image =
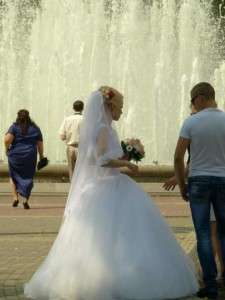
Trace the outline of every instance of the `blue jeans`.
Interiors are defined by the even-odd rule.
[[[218,234],[221,244],[223,259],[225,263],[225,177],[205,176],[196,176],[188,178],[188,187],[190,206],[197,239],[197,249],[199,258],[203,273],[203,279],[207,288],[213,291],[217,290],[217,282],[216,284],[217,270],[212,245],[210,223],[210,205],[212,202],[217,222]]]

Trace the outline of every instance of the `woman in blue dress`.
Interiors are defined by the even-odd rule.
[[[44,156],[43,155],[43,140],[41,131],[39,127],[31,120],[29,115],[29,111],[23,109],[18,111],[16,122],[13,123],[8,130],[5,136],[5,143],[6,153],[8,157],[8,161],[10,178],[10,182],[12,187],[13,199],[13,207],[17,207],[19,203],[19,195],[26,199],[23,203],[24,209],[30,209],[28,202],[33,186],[33,178],[35,174],[36,167],[37,161],[37,151],[41,160]]]

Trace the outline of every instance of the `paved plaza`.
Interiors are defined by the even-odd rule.
[[[8,300],[25,299],[23,295],[23,285],[31,276],[45,257],[49,250],[59,228],[63,212],[69,185],[64,183],[37,183],[30,201],[31,206],[31,210],[24,210],[21,204],[18,208],[11,207],[11,198],[8,183],[3,183],[0,189],[0,300]],[[195,236],[193,232],[193,227],[188,206],[179,196],[177,190],[169,193],[162,190],[161,184],[155,183],[142,183],[143,188],[149,193],[151,193],[153,199],[158,206],[173,230],[178,240],[184,249],[194,260],[197,268],[198,268],[195,245]],[[225,299],[225,297],[222,290],[221,295],[221,299]],[[188,299],[198,299],[194,297]]]

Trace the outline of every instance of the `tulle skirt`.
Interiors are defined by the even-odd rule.
[[[91,182],[86,185],[76,205],[70,214],[63,221],[58,235],[47,257],[31,279],[25,286],[25,295],[31,299],[56,300],[139,300],[174,299],[194,294],[198,288],[198,284],[192,263],[177,242],[172,232],[161,215],[158,209],[145,192],[133,181],[125,175],[120,174]]]

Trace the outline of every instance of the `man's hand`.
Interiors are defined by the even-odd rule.
[[[180,187],[180,192],[183,199],[183,200],[188,201],[189,201],[188,196],[188,191],[187,184],[183,185],[185,186]]]
[[[165,181],[164,185],[163,186],[164,189],[168,191],[173,190],[174,190],[175,186],[176,188],[177,182],[176,177],[174,176]]]
[[[186,188],[185,179],[186,175],[184,161],[184,157],[186,150],[190,144],[190,140],[182,137],[179,137],[176,148],[174,156],[174,166],[176,179],[178,183],[180,190],[181,195],[184,200],[187,201],[187,197],[186,192],[187,192]]]
[[[64,141],[66,140],[66,135],[65,134],[61,134],[59,135],[61,140]]]

